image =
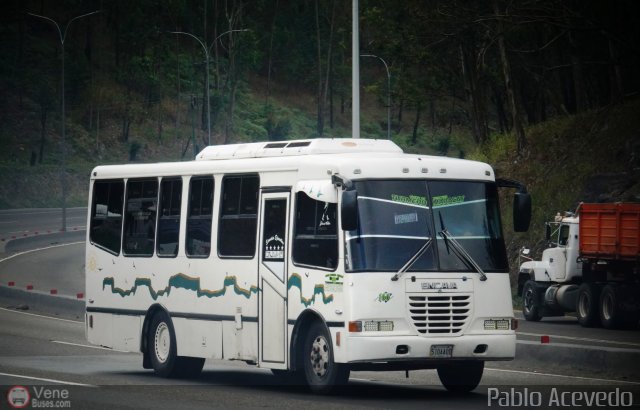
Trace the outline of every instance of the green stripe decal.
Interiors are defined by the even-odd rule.
[[[146,286],[151,297],[155,300],[161,296],[169,296],[172,288],[179,288],[189,290],[196,292],[197,297],[205,296],[211,298],[225,295],[228,287],[233,286],[233,291],[238,295],[244,296],[248,299],[254,294],[258,292],[258,286],[252,286],[248,289],[244,289],[237,284],[237,278],[234,276],[225,276],[223,286],[220,290],[209,290],[200,288],[200,278],[191,277],[181,273],[179,273],[170,277],[168,284],[164,289],[155,290],[151,284],[150,278],[135,278],[134,285],[129,291],[115,286],[115,281],[113,277],[107,277],[103,279],[103,290],[110,285],[112,293],[125,297],[136,293],[138,287]]]
[[[300,291],[300,300],[303,305],[307,307],[315,303],[316,295],[322,295],[322,302],[325,304],[331,303],[334,298],[332,294],[326,296],[324,284],[316,284],[311,298],[306,298],[302,296],[302,280],[300,276],[296,273],[292,273],[288,281],[288,291],[293,287],[297,287]]]

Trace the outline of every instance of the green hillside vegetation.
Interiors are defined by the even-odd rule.
[[[62,201],[61,62],[64,55],[65,69],[67,206],[86,206],[89,171],[98,164],[191,160],[208,143],[206,105],[209,94],[211,144],[325,137],[351,137],[351,2],[334,0],[126,1],[65,0],[61,1],[7,0],[0,7],[0,147],[0,208],[61,206]],[[494,0],[490,2],[464,2],[456,0],[360,0],[360,41],[361,59],[361,137],[386,138],[388,107],[391,114],[391,136],[406,152],[476,159],[492,164],[498,176],[522,180],[532,192],[534,216],[529,234],[512,234],[509,191],[503,192],[503,214],[513,270],[517,267],[517,251],[524,245],[534,246],[534,254],[544,247],[543,224],[559,211],[574,210],[580,201],[639,201],[638,172],[640,165],[640,53],[633,39],[640,38],[639,1]],[[63,55],[56,27],[43,16],[69,26]]]
[[[510,191],[502,194],[502,214],[513,276],[517,271],[519,251],[524,245],[532,250],[532,256],[539,258],[541,251],[548,246],[544,236],[544,223],[553,219],[557,212],[575,211],[580,202],[616,202],[621,201],[640,202],[640,100],[634,99],[624,104],[590,111],[575,115],[553,119],[527,128],[529,146],[522,156],[517,156],[515,139],[508,135],[495,134],[484,144],[471,153],[470,157],[490,163],[494,168],[497,176],[516,179],[526,184],[532,196],[533,208],[531,227],[527,233],[515,234],[511,227]]]

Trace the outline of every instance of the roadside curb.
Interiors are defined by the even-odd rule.
[[[70,240],[84,240],[86,237],[86,230],[84,227],[83,229],[79,229],[63,231],[59,231],[48,233],[43,233],[19,237],[0,242],[0,254],[6,253],[8,247],[8,252],[16,252],[29,249],[33,246],[33,242],[45,244],[53,244],[61,242],[57,241],[52,242],[51,239]]]
[[[27,291],[20,289],[11,288],[4,286],[0,286],[0,304],[4,307],[12,307],[20,311],[35,311],[49,314],[57,316],[69,317],[84,320],[85,306],[85,301],[68,296],[62,295],[57,295],[53,296],[46,293],[34,291]]]
[[[528,360],[538,363],[547,365],[551,368],[559,366],[571,368],[586,374],[606,374],[611,369],[615,369],[615,377],[625,379],[636,380],[640,379],[640,368],[637,364],[640,360],[640,349],[592,346],[562,343],[541,344],[536,342],[518,340],[516,347],[516,360]]]

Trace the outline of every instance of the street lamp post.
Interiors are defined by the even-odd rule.
[[[207,121],[207,125],[208,145],[211,145],[211,135],[210,112],[210,77],[209,73],[210,51],[206,44],[199,38],[191,33],[179,31],[171,31],[168,33],[175,34],[179,34],[186,35],[196,40],[202,47],[204,51],[206,60],[206,99]],[[216,37],[212,43],[212,45],[216,43],[222,36],[232,32],[247,31],[249,29],[233,29],[225,32]]]
[[[391,139],[391,103],[390,82],[390,78],[391,80],[389,69],[387,64],[385,60],[377,55],[369,54],[362,54],[361,57],[370,57],[379,59],[383,63],[386,70],[387,78],[387,139]]]
[[[102,10],[97,10],[89,13],[77,16],[71,19],[62,30],[57,22],[50,18],[32,13],[27,13],[32,16],[43,19],[52,23],[57,28],[61,45],[61,55],[62,59],[61,70],[61,93],[62,95],[61,100],[62,122],[61,126],[62,136],[62,172],[61,176],[62,190],[62,226],[61,231],[67,231],[66,214],[66,151],[65,100],[65,42],[68,28],[75,20],[95,14],[100,13]]]

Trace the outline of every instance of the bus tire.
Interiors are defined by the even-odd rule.
[[[171,321],[167,313],[163,311],[159,311],[153,317],[149,331],[148,342],[148,352],[151,362],[152,367],[157,375],[168,378],[177,376],[177,361],[175,332]]]
[[[527,280],[524,285],[522,293],[523,311],[524,318],[528,321],[540,321],[542,317],[541,312],[540,299],[540,295],[537,287],[535,281],[531,280]]]
[[[319,394],[328,394],[337,386],[343,385],[347,383],[349,376],[349,369],[344,365],[335,363],[331,338],[330,334],[325,326],[321,322],[317,321],[310,325],[304,343],[302,351],[303,365],[303,370],[306,382],[312,392]]]
[[[576,310],[578,321],[583,327],[593,327],[598,323],[599,317],[599,287],[592,283],[582,283],[579,288],[578,293]]]
[[[464,361],[462,362],[456,362],[438,367],[437,370],[440,381],[448,391],[458,393],[467,393],[475,389],[479,384],[483,375],[484,365],[484,361]]]

